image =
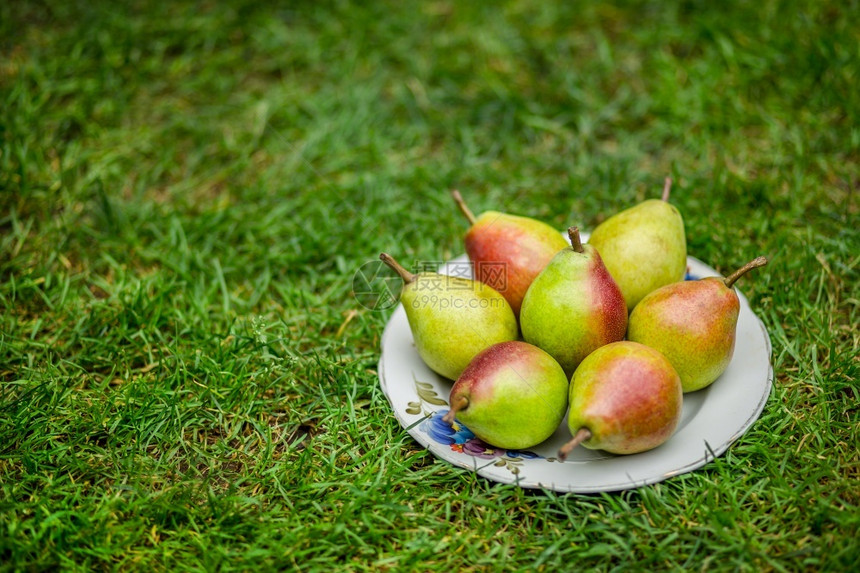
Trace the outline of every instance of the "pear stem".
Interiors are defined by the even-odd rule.
[[[568,230],[568,234],[574,251],[578,253],[584,252],[579,233],[578,227],[570,227]]]
[[[591,438],[592,434],[588,428],[582,427],[577,432],[572,439],[563,445],[559,450],[558,457],[561,461],[565,460],[569,453],[583,442]]]
[[[467,397],[462,395],[460,395],[452,401],[451,408],[442,418],[444,422],[450,425],[454,423],[457,412],[465,408],[469,405],[469,401]]]
[[[672,184],[672,180],[670,177],[666,177],[664,182],[664,186],[661,198],[661,201],[668,202],[671,190]]]
[[[408,271],[403,267],[392,257],[386,253],[381,253],[379,258],[387,265],[395,271],[407,284],[412,282],[416,279],[416,275]]]
[[[455,189],[451,191],[451,195],[461,211],[469,221],[470,225],[475,225],[476,219],[474,215],[471,211],[466,204],[459,191]]]
[[[746,264],[723,280],[728,288],[732,288],[733,284],[742,276],[752,269],[764,266],[769,262],[765,256],[760,256]]]

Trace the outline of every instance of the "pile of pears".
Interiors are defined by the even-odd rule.
[[[475,217],[457,190],[451,196],[470,224],[464,243],[474,270],[474,279],[444,276],[433,272],[411,273],[385,252],[379,257],[404,279],[401,298],[420,358],[435,372],[454,381],[444,422],[464,424],[481,440],[500,449],[524,449],[536,446],[553,435],[566,416],[571,438],[557,453],[562,461],[578,445],[617,454],[633,454],[656,448],[671,438],[680,421],[684,394],[708,387],[727,369],[733,355],[740,304],[733,284],[745,273],[768,262],[761,256],[726,277],[686,280],[687,250],[683,217],[669,201],[671,182],[667,177],[661,199],[650,199],[611,216],[593,230],[587,243],[583,243],[577,227],[568,228],[567,239],[553,227],[532,218],[491,211]]]

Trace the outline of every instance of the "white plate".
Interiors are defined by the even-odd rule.
[[[577,447],[563,463],[555,457],[560,446],[571,438],[566,419],[549,439],[526,452],[491,449],[465,429],[456,434],[440,419],[448,409],[448,399],[452,383],[429,369],[418,355],[402,304],[397,306],[383,333],[379,372],[381,387],[391,404],[398,421],[419,443],[441,459],[495,481],[565,492],[595,492],[624,490],[658,482],[699,468],[726,451],[760,416],[770,392],[773,378],[770,341],[764,326],[752,311],[746,298],[741,293],[736,345],[733,358],[725,373],[708,388],[684,395],[682,419],[673,437],[658,448],[635,455],[619,456]],[[692,277],[719,276],[718,272],[690,256],[687,261]],[[469,261],[463,256],[451,262],[461,263]]]

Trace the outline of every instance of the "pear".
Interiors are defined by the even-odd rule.
[[[629,313],[647,293],[662,286],[682,280],[685,274],[687,262],[685,231],[682,217],[678,209],[668,202],[672,179],[666,178],[662,199],[650,199],[614,215],[596,227],[588,240],[600,253],[606,266],[623,293]]]
[[[538,346],[556,359],[568,375],[572,374],[582,359],[599,347],[624,338],[627,322],[627,310],[622,293],[602,262],[600,255],[592,245],[582,245],[577,227],[570,227],[569,232],[571,245],[558,253],[532,283],[524,298],[520,316],[520,325],[524,340]]]
[[[568,391],[568,379],[560,365],[548,354],[537,347],[521,341],[512,341],[497,344],[481,352],[469,365],[453,385],[450,395],[451,410],[442,419],[451,424],[455,424],[455,417],[484,442],[495,447],[509,449],[523,449],[532,447],[548,439],[559,426],[567,409]]]
[[[714,382],[727,368],[733,355],[740,306],[738,296],[733,287],[736,280],[751,269],[766,265],[766,257],[759,257],[745,265],[727,278],[711,277],[698,280],[680,282],[662,287],[645,296],[634,309],[629,318],[628,339],[648,345],[663,353],[679,373],[684,391],[691,392],[706,387]]]
[[[560,449],[558,456],[563,460],[579,443],[590,449],[600,449],[617,454],[630,454],[642,452],[656,447],[668,440],[674,432],[681,418],[683,395],[680,379],[670,362],[659,352],[642,344],[628,341],[621,341],[601,347],[584,359],[574,374],[570,384],[568,426],[574,437]]]
[[[399,274],[404,281],[400,299],[404,307],[418,354],[431,369],[447,378],[456,379],[477,354],[496,343],[518,339],[518,325],[510,305],[501,294],[483,283],[462,278],[443,275],[434,272],[410,273],[388,254],[382,252],[380,259]]]
[[[509,302],[515,314],[519,316],[522,300],[531,283],[555,255],[569,245],[559,231],[540,221],[530,218],[493,211],[484,212],[477,219],[471,212],[458,191],[454,190],[452,196],[471,225],[465,236],[465,246],[468,257],[475,267],[475,278],[498,290]]]

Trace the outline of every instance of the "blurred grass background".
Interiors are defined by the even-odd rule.
[[[860,181],[860,7],[857,2],[535,2],[260,2],[14,1],[0,6],[0,570],[189,569],[417,570],[538,569],[847,570],[860,559],[858,544],[858,185]],[[702,469],[647,488],[615,494],[561,495],[493,483],[437,460],[401,430],[379,388],[375,368],[387,313],[363,309],[349,294],[355,269],[385,249],[403,260],[445,260],[462,252],[463,223],[446,192],[459,187],[475,211],[495,208],[589,230],[611,213],[658,194],[667,174],[676,180],[672,199],[685,216],[690,254],[727,273],[760,253],[772,261],[739,284],[771,334],[775,385],[761,420],[725,454]]]

